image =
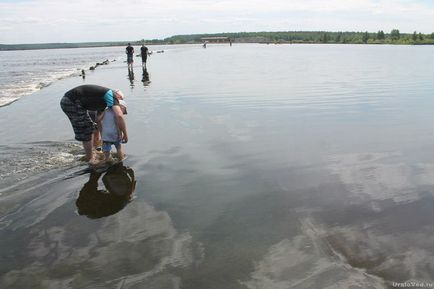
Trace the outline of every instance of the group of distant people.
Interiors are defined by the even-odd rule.
[[[130,45],[132,44],[130,43],[129,42],[127,48],[126,46],[127,62],[129,69],[132,69],[132,67],[134,60],[134,47]],[[142,64],[142,68],[146,68],[147,59],[150,54],[151,56],[151,54],[148,49],[143,43],[140,49],[141,51]]]

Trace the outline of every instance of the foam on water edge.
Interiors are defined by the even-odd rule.
[[[81,156],[81,146],[77,143],[43,142],[38,143],[20,144],[13,146],[2,146],[2,152],[0,155],[0,161],[4,164],[0,169],[0,181],[4,181],[7,179],[11,178],[15,180],[22,180],[32,175],[50,170],[56,168],[71,166],[78,163]]]

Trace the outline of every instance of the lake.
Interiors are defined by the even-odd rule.
[[[223,44],[163,46],[155,47],[144,72],[137,57],[132,74],[128,70],[121,47],[118,60],[87,74],[85,79],[76,76],[59,81],[0,109],[0,121],[5,125],[0,132],[1,187],[0,194],[0,288],[237,288],[262,289],[301,288],[388,288],[399,282],[434,282],[434,133],[434,81],[434,46],[342,45],[277,45],[236,44]],[[71,126],[58,105],[64,92],[84,82],[122,89],[127,96],[129,142],[125,147],[128,158],[123,165],[134,173],[137,184],[131,199],[105,214],[109,177],[90,175],[78,160],[81,153],[79,143],[74,142]],[[82,203],[88,209],[98,207],[99,216],[83,213]],[[95,193],[97,189],[106,193],[102,202]]]

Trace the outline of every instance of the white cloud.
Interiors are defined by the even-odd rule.
[[[141,0],[123,1],[87,0],[65,1],[42,0],[38,1],[29,0],[18,2],[0,2],[0,27],[11,27],[11,30],[2,29],[0,36],[0,43],[9,43],[75,41],[132,40],[146,38],[162,38],[181,33],[192,33],[279,30],[335,30],[358,31],[363,30],[376,31],[381,29],[387,31],[397,28],[404,32],[420,31],[426,33],[431,33],[434,26],[434,7],[419,1],[397,0],[295,0],[291,1],[283,0],[232,0],[177,0],[155,1]],[[56,27],[55,36],[50,30]]]

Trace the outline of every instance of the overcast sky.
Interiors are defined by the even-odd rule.
[[[131,41],[143,39],[160,39],[174,35],[183,34],[252,31],[363,31],[375,32],[381,30],[388,32],[396,27],[402,32],[416,32],[429,33],[434,32],[434,0],[151,0],[66,0],[0,0],[0,44],[25,43],[113,41]]]

